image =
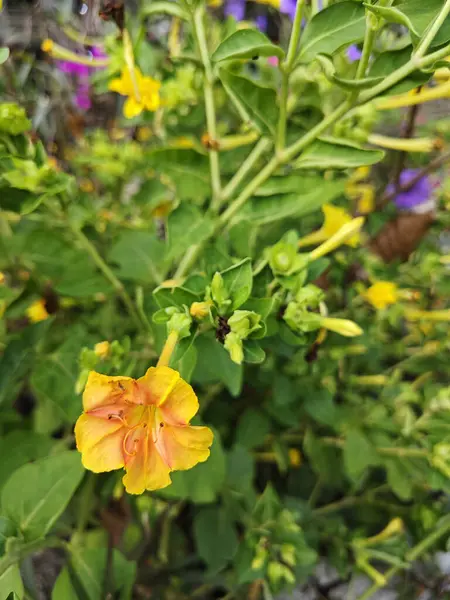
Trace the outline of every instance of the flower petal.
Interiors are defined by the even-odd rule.
[[[77,448],[82,454],[82,462],[85,468],[97,473],[109,471],[124,467],[124,461],[122,445],[126,430],[120,421],[103,419],[87,414],[82,414],[77,421],[75,428],[75,435]]]
[[[145,388],[149,397],[149,403],[159,406],[163,403],[172,391],[177,383],[180,379],[180,376],[178,372],[168,367],[150,367],[144,376],[138,380],[138,385]]]
[[[123,478],[123,483],[127,492],[133,494],[141,494],[146,490],[154,490],[166,487],[171,484],[170,470],[157,451],[150,435],[146,434],[135,448],[135,454],[126,459],[126,474]]]
[[[136,100],[133,96],[129,96],[125,102],[124,106],[123,111],[125,118],[130,119],[135,117],[139,115],[143,110],[144,106],[141,102]]]
[[[213,432],[207,427],[182,426],[180,427],[167,425],[159,429],[156,446],[165,463],[173,470],[186,470],[191,468],[200,462],[206,461],[210,454],[209,448],[213,441]]]
[[[89,375],[83,395],[83,407],[85,411],[89,411],[99,407],[118,402],[140,403],[141,402],[137,395],[137,388],[135,380],[129,377],[115,376],[107,376],[91,371]]]
[[[198,399],[192,387],[186,382],[180,378],[177,382],[168,396],[159,406],[164,421],[170,425],[187,425],[197,412],[199,407]]]

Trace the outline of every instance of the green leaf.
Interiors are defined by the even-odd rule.
[[[161,281],[164,270],[164,243],[157,239],[154,233],[139,231],[123,231],[111,248],[109,255],[109,261],[118,265],[119,269],[118,275],[122,279],[136,281],[144,283],[155,282]]]
[[[339,419],[339,412],[333,401],[333,396],[326,390],[308,388],[305,400],[303,402],[303,406],[306,412],[316,421],[321,424],[330,426],[334,428],[338,425]]]
[[[166,148],[162,149],[153,150],[147,154],[149,165],[154,168],[157,172],[166,174],[171,179],[177,190],[177,196],[181,199],[192,199],[198,201],[199,198],[207,197],[210,193],[210,182],[209,165],[207,157],[191,149],[182,149]]]
[[[363,40],[365,32],[365,11],[363,5],[350,1],[344,1],[330,6],[316,14],[307,25],[302,35],[299,59],[303,62],[308,62],[315,58],[317,54],[322,53],[333,55],[337,51],[346,46]]]
[[[404,65],[410,60],[412,51],[412,45],[399,50],[383,52],[376,58],[371,67],[368,74],[369,77],[387,76]],[[422,85],[430,79],[431,74],[420,71],[416,71],[386,91],[381,95],[396,95],[404,93]]]
[[[413,40],[417,43],[424,34],[440,12],[443,4],[442,0],[430,0],[426,2],[422,0],[402,0],[393,7],[387,7],[365,4],[367,9],[382,17],[387,21],[404,25],[410,30]],[[440,28],[430,47],[435,47],[447,43],[450,39],[450,18],[447,17]]]
[[[214,441],[211,447],[211,454],[207,461],[199,464],[187,471],[179,471],[171,474],[172,484],[158,493],[166,498],[173,498],[190,500],[197,504],[205,504],[215,502],[224,484],[226,473],[226,467],[225,456],[218,433],[214,431]]]
[[[78,361],[81,348],[88,344],[84,328],[78,327],[71,330],[66,341],[55,351],[42,357],[37,363],[32,373],[31,380],[31,386],[34,394],[40,399],[50,401],[61,409],[62,413],[69,422],[74,422],[82,410],[81,399],[75,392],[75,387],[79,374],[79,365]]]
[[[197,363],[198,353],[197,348],[192,344],[184,353],[178,361],[178,365],[177,370],[179,371],[181,378],[189,383]]]
[[[52,593],[51,600],[79,600],[76,592],[71,581],[69,571],[67,567],[63,567],[55,583]]]
[[[272,311],[274,304],[274,298],[273,297],[269,298],[249,298],[241,309],[255,312],[261,316],[264,321]]]
[[[335,448],[329,447],[320,442],[320,438],[316,437],[311,429],[308,429],[305,435],[303,447],[305,452],[309,459],[312,468],[317,475],[331,487],[340,487],[342,484],[342,470],[340,454],[336,452]]]
[[[229,391],[234,397],[238,396],[242,387],[243,367],[231,361],[229,354],[219,342],[214,338],[212,334],[202,334],[196,339],[195,343],[198,353],[198,358],[193,377],[194,381],[205,384],[221,382]]]
[[[251,293],[253,282],[252,267],[250,258],[247,258],[229,268],[221,272],[222,277],[226,288],[232,301],[230,310],[234,311],[247,301]]]
[[[189,290],[182,287],[166,288],[168,287],[158,287],[152,292],[155,300],[160,308],[165,308],[174,306],[181,309],[185,306],[189,308],[192,303],[199,300],[199,296]]]
[[[167,253],[167,261],[173,261],[179,259],[190,247],[198,244],[210,237],[214,229],[214,224],[212,220],[204,214],[196,207],[190,204],[184,203],[169,215],[167,227],[167,235],[169,247]]]
[[[0,440],[0,456],[2,456],[2,460],[0,464],[0,488],[5,484],[7,480],[16,469],[29,462],[36,459],[45,457],[49,452],[55,441],[46,436],[31,431],[25,430],[17,430],[4,435]],[[14,447],[14,452],[9,451]]]
[[[252,489],[253,480],[255,475],[255,469],[254,460],[250,452],[246,448],[236,443],[227,455],[227,478],[226,482],[228,486],[234,490],[239,491],[247,495]]]
[[[247,117],[262,134],[275,135],[278,113],[276,92],[271,88],[259,85],[249,79],[242,77],[222,68],[219,75],[226,90],[238,103],[243,109]]]
[[[270,431],[271,426],[270,421],[266,414],[259,410],[252,408],[248,408],[239,419],[236,432],[236,443],[247,449],[251,449],[263,444],[266,437]]]
[[[306,149],[294,163],[295,168],[299,169],[318,169],[322,170],[355,168],[361,166],[371,165],[379,162],[385,157],[384,151],[367,149],[356,143],[330,137],[317,140]]]
[[[349,431],[346,436],[345,444],[343,452],[343,459],[346,472],[352,480],[357,480],[369,466],[379,464],[379,458],[374,448],[366,436],[359,430],[355,429]]]
[[[83,548],[73,545],[70,547],[71,553],[71,565],[73,570],[85,592],[88,600],[103,600],[103,587],[105,579],[105,570],[108,558],[106,548]],[[120,600],[130,600],[132,587],[136,576],[136,563],[127,560],[118,550],[113,550],[112,563],[110,569],[110,577],[108,581],[115,593],[120,592]]]
[[[7,539],[16,535],[16,528],[14,524],[11,520],[6,518],[7,517],[0,516],[0,556],[3,556]]]
[[[265,359],[266,355],[264,351],[260,346],[255,340],[244,340],[244,362],[248,363],[257,364],[262,363]]]
[[[3,48],[0,48],[0,65],[4,63],[8,58],[10,53],[9,48],[5,47],[1,47]]]
[[[376,77],[368,77],[361,79],[348,79],[337,76],[335,66],[331,57],[324,54],[318,54],[315,58],[319,63],[327,79],[331,82],[347,90],[361,90],[372,87],[384,79],[382,76]]]
[[[65,509],[82,478],[84,473],[79,453],[75,451],[67,451],[23,466],[13,473],[4,486],[1,495],[2,513],[16,523],[20,531],[28,542],[43,536],[48,532]]]
[[[10,594],[14,594],[14,599],[23,600],[24,596],[24,588],[18,564],[14,564],[8,568],[0,576],[0,596],[1,600],[11,600]]]
[[[23,386],[24,380],[26,375],[32,367],[35,355],[34,346],[37,342],[43,338],[50,325],[50,319],[36,324],[26,328],[18,338],[12,340],[6,347],[0,359],[0,405],[7,400],[15,398],[19,389]]]
[[[263,33],[256,29],[242,29],[233,33],[218,45],[211,58],[216,63],[226,60],[239,59],[250,59],[261,56],[277,56],[280,58],[284,58],[284,52],[281,47],[272,43]]]
[[[103,275],[96,271],[94,266],[81,254],[76,254],[70,263],[68,263],[60,279],[55,284],[55,290],[63,295],[78,298],[84,298],[91,297],[99,293],[107,295],[113,291],[112,285],[107,281]]]
[[[142,17],[146,17],[159,14],[164,14],[180,18],[184,20],[189,20],[189,14],[183,9],[181,5],[168,1],[160,0],[158,1],[152,2],[144,7],[142,13]]]
[[[295,193],[289,193],[261,198],[253,198],[239,214],[244,218],[250,218],[259,225],[275,222],[282,219],[291,218],[298,218],[319,210],[323,204],[330,202],[345,192],[345,180],[329,181],[325,181],[319,177],[306,175],[298,180],[300,184]]]
[[[227,512],[223,507],[209,507],[203,509],[195,516],[193,525],[194,535],[198,553],[207,565],[210,571],[216,572],[226,565],[228,561],[232,559],[237,550],[239,542],[237,536],[234,525]]]
[[[393,458],[391,459],[385,459],[384,462],[387,472],[387,482],[392,489],[393,492],[397,495],[400,500],[407,501],[411,499],[413,495],[413,484],[412,479],[405,470],[403,465],[403,461],[398,459]]]

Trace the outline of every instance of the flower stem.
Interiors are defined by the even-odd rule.
[[[263,153],[270,147],[271,143],[267,138],[260,139],[233,177],[225,187],[222,192],[221,200],[224,201],[231,197],[241,183],[250,172]]]
[[[432,23],[414,52],[413,56],[421,58],[424,57],[427,51],[434,39],[447,17],[450,13],[450,0],[446,0],[440,11],[440,12]]]
[[[204,23],[204,6],[199,6],[193,13],[192,25],[197,43],[199,53],[204,69],[204,93],[206,116],[208,135],[211,142],[217,141],[216,113],[215,108],[213,85],[214,78],[207,45]],[[219,156],[217,150],[211,149],[209,151],[210,173],[213,198],[213,204],[215,207],[220,200],[221,183],[220,176]]]
[[[171,331],[167,338],[159,359],[157,363],[157,367],[168,366],[170,362],[171,357],[178,341],[179,334],[175,331]]]
[[[287,56],[285,61],[280,66],[282,77],[278,125],[276,141],[276,148],[278,152],[284,148],[286,140],[287,112],[287,107],[289,87],[289,81],[294,65],[299,41],[301,33],[301,26],[304,2],[306,0],[297,0],[296,9],[289,43]]]
[[[142,326],[137,310],[131,298],[123,285],[115,275],[98,252],[94,246],[81,230],[73,224],[69,223],[70,229],[83,247],[91,257],[94,262],[122,299],[127,309],[137,328],[140,329]]]
[[[432,546],[442,537],[450,531],[450,520],[446,520],[439,528],[431,533],[423,540],[407,553],[406,558],[411,563],[416,560]],[[374,583],[358,600],[367,600],[372,597],[374,593],[384,586],[379,583]],[[388,570],[384,575],[386,582],[387,582],[404,568],[403,567],[395,566]]]

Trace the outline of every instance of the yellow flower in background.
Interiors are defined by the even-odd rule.
[[[299,247],[308,246],[312,244],[319,243],[329,239],[339,231],[344,226],[354,221],[353,217],[343,208],[334,206],[330,204],[326,204],[321,208],[324,215],[324,223],[320,229],[302,238],[298,244]],[[344,243],[352,247],[356,247],[360,240],[360,235],[358,230],[354,235],[351,236],[342,243]]]
[[[302,456],[300,452],[297,448],[290,448],[288,452],[290,465],[296,468],[300,467],[302,463]]]
[[[32,323],[36,323],[42,321],[46,319],[50,316],[46,309],[45,303],[45,299],[39,299],[32,303],[25,311],[27,316]]]
[[[370,168],[366,166],[358,168],[354,171],[347,181],[345,192],[348,198],[357,202],[357,211],[361,214],[368,214],[374,211],[375,205],[375,187],[368,182],[363,181],[370,175]]]
[[[124,116],[130,119],[139,115],[143,110],[156,111],[160,105],[160,98],[159,91],[161,86],[160,82],[148,76],[144,76],[136,66],[131,71],[129,67],[124,67],[120,77],[111,81],[109,85],[109,89],[127,97],[124,107]]]
[[[95,343],[94,350],[95,354],[101,358],[101,359],[105,358],[109,355],[110,349],[110,343],[107,341],[103,341],[96,344]]]
[[[363,295],[366,300],[376,309],[384,309],[388,306],[396,303],[399,297],[397,285],[394,283],[386,281],[378,281],[368,288]]]
[[[4,273],[0,271],[0,284],[4,284],[6,279]]]
[[[52,51],[54,46],[54,44],[53,40],[46,38],[48,39],[44,39],[41,44],[41,50],[44,52],[48,53]]]
[[[140,494],[147,490],[161,489],[171,484],[170,472],[177,470],[187,470],[208,459],[214,433],[207,427],[191,426],[189,423],[199,409],[198,400],[191,386],[182,379],[177,371],[165,366],[150,368],[144,376],[137,380],[127,377],[110,377],[94,372],[90,373],[83,395],[84,412],[79,418],[75,427],[75,436],[78,450],[82,453],[82,461],[85,468],[97,473],[124,468],[126,472],[123,483],[128,493]]]

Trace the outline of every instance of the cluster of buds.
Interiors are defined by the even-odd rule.
[[[125,338],[122,342],[115,340],[111,342],[105,340],[95,344],[93,348],[84,347],[81,351],[79,359],[80,373],[75,386],[75,392],[78,394],[82,392],[86,384],[87,379],[91,371],[98,370],[100,365],[102,365],[102,370],[111,371],[119,371],[122,367],[123,360],[130,350],[131,343],[129,338]]]
[[[261,316],[253,311],[243,310],[236,310],[228,320],[227,324],[230,330],[225,337],[224,342],[224,346],[228,351],[233,362],[240,364],[242,363],[244,356],[243,341],[247,339],[251,334],[261,329]]]

